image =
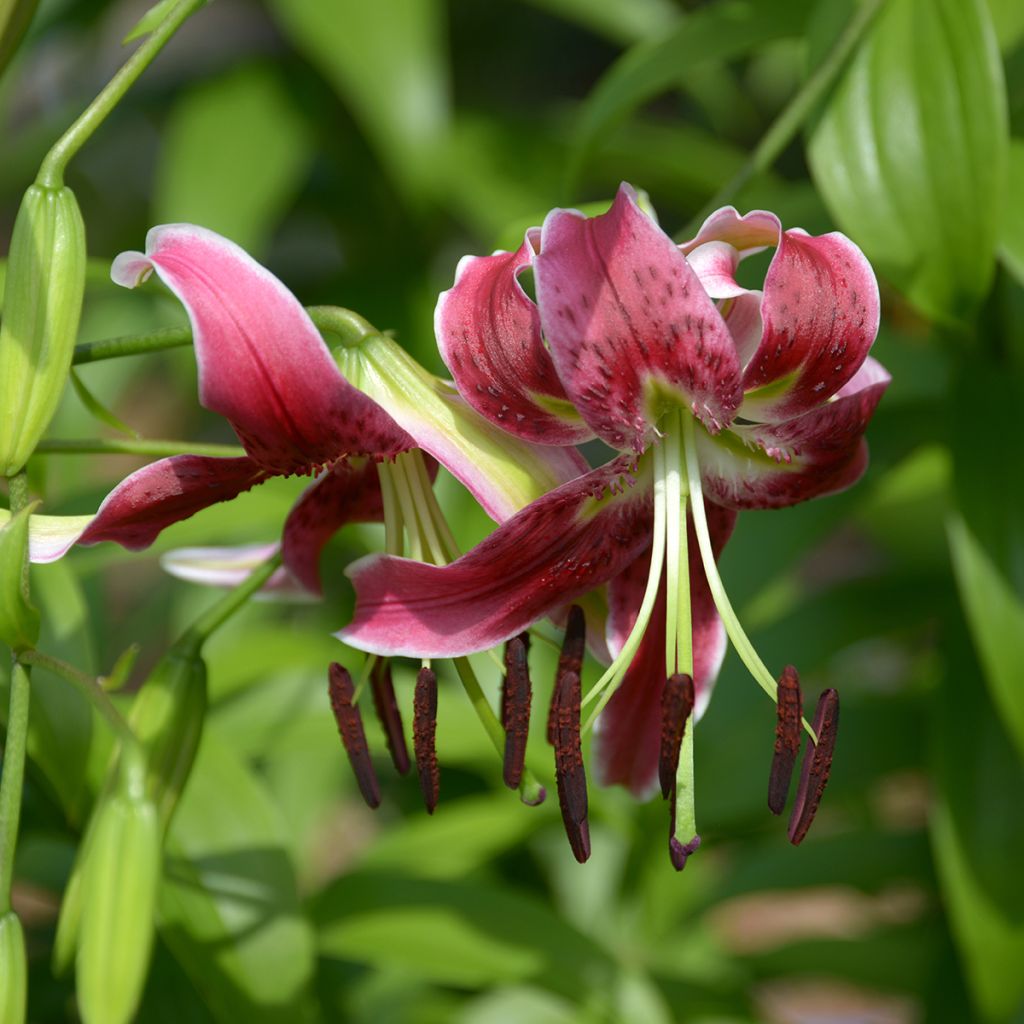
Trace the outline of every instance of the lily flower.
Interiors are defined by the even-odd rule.
[[[692,727],[686,730],[686,679],[692,680],[696,719],[706,707],[728,636],[757,682],[777,702],[777,684],[740,627],[715,562],[740,510],[782,507],[849,487],[867,468],[864,430],[890,378],[868,352],[879,327],[879,298],[875,276],[860,250],[841,233],[813,237],[798,229],[784,230],[775,214],[759,210],[742,217],[730,206],[711,215],[693,240],[677,246],[640,207],[632,187],[623,184],[609,212],[591,219],[573,210],[553,210],[516,252],[462,259],[452,289],[440,296],[435,318],[440,350],[462,395],[476,410],[518,438],[569,445],[595,436],[620,453],[607,464],[562,485],[521,510],[469,553],[442,567],[389,556],[369,556],[348,567],[358,595],[354,620],[338,634],[348,644],[377,653],[450,658],[498,645],[593,588],[609,583],[609,668],[582,701],[601,713],[596,748],[602,780],[647,794],[660,777],[673,801],[672,861],[680,868],[699,841],[693,820]],[[812,777],[813,800],[801,795],[790,832],[799,842],[817,805],[837,715],[832,698],[819,716],[827,736],[803,723],[820,751]],[[761,289],[747,289],[735,279],[741,260],[770,246],[776,249]],[[799,744],[800,711],[787,698],[779,722],[779,747],[786,753]],[[785,754],[773,769],[772,809],[793,765]],[[531,269],[537,302],[530,299],[518,278]]]
[[[35,561],[53,561],[73,545],[114,541],[134,551],[149,546],[164,528],[213,504],[230,499],[273,476],[316,475],[316,480],[293,507],[283,529],[283,559],[291,584],[319,594],[318,557],[329,537],[345,523],[382,520],[383,508],[378,466],[426,450],[427,488],[436,472],[435,454],[497,520],[508,516],[545,490],[578,474],[581,464],[574,452],[524,443],[491,426],[413,362],[409,356],[352,312],[327,308],[320,311],[324,329],[353,350],[346,358],[360,360],[362,343],[372,344],[377,372],[386,377],[392,363],[403,376],[404,400],[390,401],[388,411],[346,378],[309,314],[283,284],[237,245],[207,229],[187,224],[157,226],[148,232],[145,252],[124,252],[115,259],[110,273],[115,282],[132,289],[155,272],[184,305],[192,325],[202,405],[228,418],[247,454],[236,459],[183,454],[153,462],[127,477],[106,497],[94,517],[52,518],[31,552]],[[286,587],[290,581],[281,574],[273,584]]]

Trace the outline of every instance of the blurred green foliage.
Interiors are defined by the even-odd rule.
[[[623,792],[592,790],[594,859],[582,868],[573,863],[552,804],[527,809],[502,787],[494,754],[453,678],[443,678],[438,727],[443,802],[428,821],[412,784],[381,771],[385,803],[375,815],[359,802],[324,698],[327,661],[360,662],[330,637],[352,608],[341,565],[380,543],[372,528],[349,529],[329,548],[323,606],[252,605],[209,644],[210,714],[195,770],[170,833],[160,896],[157,952],[140,1021],[539,1024],[713,1024],[793,1020],[1014,1021],[1024,1020],[1024,460],[1016,434],[1024,387],[1024,11],[1018,0],[888,0],[836,87],[770,169],[727,198],[742,210],[762,206],[815,233],[840,227],[867,251],[883,280],[884,323],[875,351],[894,379],[869,431],[873,465],[854,491],[792,510],[744,514],[722,560],[723,577],[769,666],[795,661],[812,690],[835,685],[844,696],[843,725],[832,784],[810,840],[794,850],[764,806],[774,715],[731,654],[697,738],[698,815],[705,846],[680,876],[668,864],[661,802],[637,806]],[[71,165],[67,179],[81,201],[92,259],[79,341],[181,324],[182,310],[157,289],[130,295],[106,282],[103,267],[121,249],[141,249],[151,224],[192,219],[234,237],[308,302],[350,305],[439,372],[430,314],[460,255],[511,245],[551,207],[608,199],[623,178],[648,191],[666,229],[678,232],[736,171],[850,19],[855,0],[217,0],[194,17]],[[302,481],[280,480],[172,528],[141,556],[103,545],[33,571],[33,598],[43,614],[41,648],[95,673],[109,669],[131,641],[142,645],[134,685],[212,595],[160,575],[157,554],[184,545],[273,539]],[[66,684],[36,670],[17,891],[30,960],[29,1021],[74,1021],[69,982],[50,973],[57,903],[111,747],[107,727]],[[123,59],[121,43],[147,5],[119,0],[44,0],[0,83],[0,234],[8,238],[19,199],[47,148]],[[81,367],[87,390],[140,435],[231,442],[226,425],[197,407],[193,355],[186,349]],[[138,459],[43,455],[29,469],[49,513],[89,512]],[[109,432],[69,389],[49,434],[63,439]],[[440,485],[464,546],[487,531],[489,523],[448,477]],[[396,668],[399,701],[411,707],[412,665]],[[535,666],[542,706],[552,659],[538,647]],[[547,757],[542,737],[532,737],[531,759]],[[494,667],[476,658],[493,694]]]

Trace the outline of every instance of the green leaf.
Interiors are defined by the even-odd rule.
[[[1002,212],[1000,236],[1000,254],[1006,266],[1021,284],[1024,284],[1024,139],[1014,139],[1010,142],[1008,168],[1008,181],[1005,204]]]
[[[39,0],[0,0],[0,73],[1,75],[16,52],[24,34],[28,28]]]
[[[80,375],[72,368],[70,372],[71,383],[79,399],[86,408],[95,418],[121,433],[132,438],[139,438],[140,434],[117,417],[114,413],[101,403],[82,381]]]
[[[160,897],[158,924],[161,936],[220,1022],[299,1023],[314,1018],[307,989],[313,970],[313,936],[299,908],[294,867],[287,853],[288,841],[283,820],[262,785],[211,728],[206,729],[189,782],[172,823],[167,845],[168,861]]]
[[[191,90],[175,107],[165,133],[157,178],[153,217],[156,223],[191,221],[216,230],[251,252],[260,252],[298,190],[312,157],[311,141],[305,121],[276,72],[268,67],[250,64]]]
[[[1024,39],[1024,6],[1017,0],[986,0],[990,12],[1000,49],[1003,54],[1010,54]]]
[[[155,30],[161,23],[178,0],[158,0],[158,2],[148,9],[135,25],[123,39],[122,44],[127,44],[148,34]]]
[[[665,91],[682,83],[691,70],[718,61],[734,59],[763,44],[800,33],[809,7],[804,0],[783,4],[736,0],[720,0],[687,16],[667,35],[660,39],[638,44],[625,53],[598,82],[581,109],[573,142],[569,176],[574,182],[603,137],[618,123],[644,103]]]
[[[23,509],[0,530],[0,640],[16,652],[33,647],[38,639],[40,626],[39,612],[29,601],[27,583],[27,571],[29,518],[38,502]]]
[[[448,131],[449,113],[448,86],[445,59],[445,29],[442,0],[308,0],[271,0],[271,7],[294,43],[330,82],[349,108],[394,180],[409,198],[418,198],[436,186],[451,187],[449,180],[435,180]]]
[[[997,712],[989,700],[962,632],[954,626],[947,635],[948,668],[943,685],[933,701],[936,712],[934,777],[939,796],[929,817],[940,881],[950,913],[952,927],[981,1019],[1004,1022],[1024,1008],[1024,978],[1019,965],[1024,962],[1024,892],[1020,885],[1020,865],[1024,860],[1024,817],[1014,812],[1024,783],[1024,770]]]
[[[613,42],[628,44],[653,37],[669,29],[679,17],[679,11],[670,0],[629,0],[628,4],[620,0],[526,0],[531,4],[603,35]]]
[[[988,11],[982,0],[892,0],[882,10],[840,82],[810,138],[808,154],[815,181],[836,220],[886,276],[926,315],[940,321],[968,320],[990,286],[1002,206],[1007,154],[1007,112],[1002,67]]]

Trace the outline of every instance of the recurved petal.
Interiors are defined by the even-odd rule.
[[[677,246],[638,206],[633,189],[623,184],[609,212],[590,219],[573,210],[556,210],[549,214],[542,230],[541,250],[535,261],[535,280],[543,330],[567,394],[596,433],[614,448],[641,451],[648,445],[659,409],[659,390],[675,392],[713,432],[729,424],[740,402],[739,368],[731,336],[715,306]]]
[[[777,245],[781,230],[781,223],[776,215],[768,211],[756,210],[741,216],[733,206],[726,206],[710,214],[694,238],[680,245],[680,249],[689,256],[710,243],[722,243],[737,251],[740,259],[760,251],[768,247]]]
[[[687,254],[687,261],[697,276],[705,292],[713,299],[732,298],[748,291],[735,280],[735,272],[741,257],[739,251],[727,243],[719,241],[711,241],[698,246]]]
[[[116,257],[110,274],[115,282],[133,288],[154,270],[184,304],[192,324],[199,375],[200,398],[204,405],[229,419],[249,453],[270,473],[304,473],[347,454],[392,455],[413,446],[410,439],[381,408],[342,378],[323,340],[299,302],[280,281],[235,244],[206,229],[186,224],[156,226],[147,234],[146,253],[126,252]]]
[[[165,527],[182,520],[213,504],[230,499],[264,481],[268,474],[251,457],[217,458],[189,455],[181,455],[151,463],[127,477],[105,498],[91,522],[78,539],[78,544],[89,545],[103,541],[114,541],[131,550],[148,547]]]
[[[445,568],[387,556],[369,556],[347,568],[357,591],[354,621],[336,635],[347,644],[373,653],[422,657],[454,657],[492,647],[523,631],[540,618],[618,573],[648,541],[653,510],[648,470],[632,471],[630,458],[622,457],[562,486],[528,505],[472,550]]]
[[[440,352],[465,400],[479,413],[506,430],[529,441],[544,444],[575,444],[594,436],[566,396],[542,337],[538,309],[519,284],[518,274],[531,264],[535,251],[530,236],[540,234],[533,228],[517,252],[499,252],[487,257],[466,256],[459,262],[453,287],[440,295],[435,312],[435,331]]]
[[[622,784],[641,799],[651,796],[658,786],[658,766],[661,735],[662,697],[666,677],[665,652],[665,593],[664,577],[647,631],[623,681],[598,720],[595,743],[598,779],[605,785]],[[699,719],[707,708],[726,647],[725,632],[706,581],[691,521],[687,526],[696,701],[694,719]],[[609,584],[609,647],[615,655],[622,647],[636,618],[647,579],[650,556],[649,548]],[[717,558],[732,532],[737,513],[706,502],[706,510],[713,549]]]
[[[847,488],[857,481],[867,467],[867,448],[862,435],[891,377],[877,361],[868,356],[855,376],[829,401],[801,415],[775,423],[734,425],[727,433],[713,438],[699,430],[697,436],[702,479],[706,493],[714,500],[735,509],[782,507]]]
[[[235,546],[179,548],[167,552],[160,557],[161,567],[171,576],[201,585],[232,588],[244,582],[255,570],[278,550],[278,543],[265,543]],[[256,596],[260,598],[279,598],[309,602],[313,596],[282,566],[275,571]]]
[[[853,378],[864,361],[878,331],[880,311],[878,287],[873,271],[858,247],[841,233],[812,237],[796,230],[783,233],[765,279],[762,306],[763,332],[759,346],[743,369],[744,400],[740,415],[752,420],[776,420],[797,415],[821,404]]]

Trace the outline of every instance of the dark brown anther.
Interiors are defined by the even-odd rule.
[[[368,747],[359,708],[353,704],[354,686],[349,672],[337,662],[329,665],[329,697],[341,740],[345,748],[360,791],[366,803],[373,809],[380,805],[380,790]]]
[[[371,676],[371,683],[375,708],[385,735],[386,741],[395,768],[401,776],[407,774],[410,769],[410,761],[400,712],[397,702],[392,680],[389,659],[379,658],[374,665]]]
[[[427,811],[432,814],[437,805],[439,793],[439,769],[435,745],[437,705],[437,684],[436,675],[430,668],[421,668],[418,675],[414,695],[414,714],[413,727],[414,749],[420,784]]]
[[[506,733],[504,755],[503,776],[505,784],[513,790],[519,787],[524,766],[531,708],[531,689],[526,644],[521,634],[509,641],[505,649],[505,660],[506,672],[502,693],[502,721]]]
[[[685,867],[688,859],[701,846],[701,837],[697,833],[686,843],[681,842],[676,836],[676,789],[674,780],[669,796],[670,806],[669,835],[669,853],[672,864],[676,871],[682,871]]]
[[[774,753],[771,769],[768,794],[768,806],[775,815],[781,814],[785,805],[795,764],[800,751],[802,708],[802,699],[797,670],[792,666],[786,666],[778,682],[777,713]]]
[[[586,628],[585,617],[581,607],[573,604],[569,610],[564,638],[555,679],[555,691],[557,692],[560,680],[568,673],[573,672],[581,676],[586,642]],[[554,709],[555,703],[553,699],[547,725],[547,738],[550,745],[555,745],[555,734]]]
[[[804,839],[816,813],[829,777],[839,719],[839,702],[837,690],[829,688],[822,693],[817,704],[813,728],[819,740],[816,745],[808,738],[805,750],[797,796],[790,818],[788,832],[790,841],[796,846]]]
[[[582,864],[590,855],[589,827],[587,822],[588,804],[586,775],[582,755],[580,730],[581,686],[579,674],[573,670],[560,675],[553,698],[550,718],[554,723],[555,768],[560,807],[568,839],[575,857]]]
[[[695,698],[694,684],[691,675],[684,673],[675,673],[668,678],[662,691],[662,706],[661,737],[659,759],[659,777],[663,798],[668,799],[673,793],[682,740],[685,732],[686,723],[693,710]]]

